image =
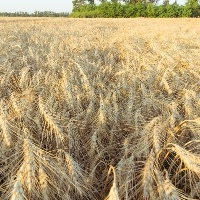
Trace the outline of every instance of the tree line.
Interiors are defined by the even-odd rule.
[[[0,12],[0,16],[3,17],[65,17],[69,16],[69,13],[67,12],[62,12],[58,13],[50,11],[42,11],[44,12],[38,11],[33,12],[35,13],[21,12],[13,12],[15,13],[9,12]]]
[[[183,5],[179,5],[176,1],[170,5],[169,0],[164,0],[163,4],[158,4],[158,0],[121,0],[123,1],[116,0],[112,0],[108,2],[107,0],[100,0],[100,4],[95,4],[94,0],[73,0],[73,12],[68,16],[73,17],[93,18],[98,17],[113,18],[122,17],[126,18],[137,17],[154,17],[163,18],[168,17],[172,18],[181,17],[200,17],[200,6],[197,0],[189,0]]]

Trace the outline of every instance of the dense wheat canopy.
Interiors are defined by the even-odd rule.
[[[104,200],[161,200],[200,199],[200,59],[200,21],[195,19],[74,19],[0,18],[0,179],[0,199],[5,200]]]

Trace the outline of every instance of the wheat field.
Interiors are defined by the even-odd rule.
[[[196,19],[96,19],[34,18],[0,18],[0,200],[7,200],[141,200],[169,200],[200,199],[200,36],[200,21]]]

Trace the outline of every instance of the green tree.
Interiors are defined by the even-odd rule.
[[[118,3],[118,0],[111,0],[112,3]]]
[[[166,17],[172,17],[170,18],[176,17],[176,8],[175,10],[176,7],[172,5],[174,4],[167,4],[166,7]]]
[[[130,0],[122,0],[122,2],[126,3],[130,3]]]
[[[166,17],[166,7],[163,5],[161,5],[157,7],[156,14],[157,17],[162,17],[160,18]]]
[[[141,2],[139,2],[135,4],[136,12],[136,17],[145,17],[146,15],[146,4]]]
[[[197,0],[188,0],[185,6],[181,5],[178,5],[176,1],[172,4],[169,4],[169,0],[165,0],[163,5],[157,5],[151,2],[155,2],[158,0],[109,0],[107,3],[107,0],[100,0],[101,4],[96,5],[93,0],[87,0],[89,4],[85,4],[86,0],[77,0],[73,0],[74,7],[71,17],[107,17],[105,18],[114,17],[127,17],[125,18],[132,17],[158,17],[162,18],[167,17],[197,17],[200,13],[200,8]],[[33,16],[40,16],[42,13],[37,13]],[[123,1],[124,3],[119,3]],[[56,17],[58,15],[55,13]]]
[[[88,0],[88,3],[92,5],[94,4],[94,0]]]
[[[134,17],[136,16],[136,9],[134,4],[126,4],[125,7],[125,11],[123,12],[125,12],[124,16],[127,18]]]
[[[124,5],[123,5],[119,3],[115,3],[114,6],[115,13],[115,17],[124,17],[125,10]]]
[[[86,0],[73,0],[72,2],[73,6],[73,9],[75,9],[79,7],[80,6],[84,5],[86,2]]]
[[[199,8],[198,1],[199,0],[188,0],[185,5],[185,10],[188,15],[188,17],[197,17],[198,15]]]
[[[102,3],[106,3],[108,1],[106,0],[98,0]]]
[[[156,17],[156,8],[154,4],[152,3],[148,3],[147,6],[147,11],[146,9],[147,15],[147,17]]]
[[[166,6],[169,5],[169,0],[164,0],[163,4]]]

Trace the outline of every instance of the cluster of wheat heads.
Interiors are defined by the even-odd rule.
[[[192,55],[197,54],[196,49],[190,49],[199,47],[199,40],[188,42],[182,42],[182,37],[194,38],[197,32],[189,33],[185,32],[173,43],[173,38],[176,34],[176,28],[172,27],[175,32],[173,37],[163,39],[167,35],[152,37],[156,27],[163,21],[139,19],[133,20],[89,20],[38,20],[30,21],[3,21],[4,25],[0,34],[0,174],[0,199],[5,200],[68,200],[97,199],[116,200],[120,199],[129,200],[159,200],[200,199],[200,185],[200,72],[198,62]],[[129,26],[134,24],[138,28],[128,32]],[[149,31],[148,35],[143,29],[144,25]],[[189,52],[188,61],[183,56]],[[167,29],[163,24],[162,30]]]

